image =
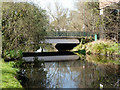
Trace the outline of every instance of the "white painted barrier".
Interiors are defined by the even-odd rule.
[[[80,43],[78,39],[45,39],[45,42],[48,43]]]

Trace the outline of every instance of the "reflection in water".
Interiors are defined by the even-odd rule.
[[[54,42],[53,44],[47,43],[43,43],[39,46],[42,46],[36,51],[34,52],[51,52],[58,51],[55,47],[56,44]]]
[[[120,58],[112,57],[107,57],[100,55],[87,55],[86,58],[87,61],[92,62],[98,64],[112,64],[112,63],[116,64],[120,64]]]
[[[25,74],[28,79],[27,81],[23,83],[23,86],[27,88],[47,88],[99,88],[100,86],[100,84],[102,84],[104,88],[115,88],[120,87],[119,85],[120,76],[120,72],[119,70],[120,66],[119,64],[115,64],[111,62],[111,63],[106,64],[100,63],[101,64],[90,62],[89,62],[94,56],[90,57],[92,58],[86,57],[86,60],[69,61],[65,62],[43,62],[37,61],[37,58],[34,59],[36,59],[34,62],[30,63],[26,63],[24,68],[23,66],[22,69],[26,71]],[[96,55],[96,59],[98,58]],[[93,59],[95,59],[94,57]]]
[[[36,57],[38,58],[38,61],[51,61],[49,62],[54,61],[65,61],[74,60],[78,60],[79,58],[79,56],[75,55],[62,55],[64,56],[59,55],[55,55],[53,56],[40,56]],[[34,57],[23,57],[23,59],[27,62],[34,62]]]

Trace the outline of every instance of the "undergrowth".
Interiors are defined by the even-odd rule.
[[[72,50],[73,51],[77,51],[85,49],[87,54],[100,54],[109,55],[116,54],[120,54],[119,47],[120,49],[120,44],[114,42],[110,40],[100,40],[96,41],[84,44],[81,43]]]

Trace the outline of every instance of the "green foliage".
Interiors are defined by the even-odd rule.
[[[107,50],[105,50],[108,46],[108,45],[104,43],[95,43],[97,44],[93,45],[92,49],[96,52],[94,53],[102,53],[102,52]]]
[[[85,45],[83,45],[89,42],[92,42],[93,41],[92,37],[81,37],[79,40],[81,41],[79,45],[72,49],[74,50],[71,51],[75,51],[84,50],[85,49]]]
[[[0,65],[2,65],[0,68],[2,71],[2,79],[1,77],[2,81],[1,87],[4,88],[22,88],[21,84],[20,84],[16,78],[16,73],[20,70],[16,68],[13,68],[14,64],[14,62],[10,62],[6,63],[2,60],[0,58]]]
[[[17,50],[13,50],[9,51],[5,50],[3,54],[4,59],[16,59],[20,58],[18,59],[22,58],[22,51],[20,50],[15,51]]]
[[[107,48],[109,54],[116,53],[118,53],[118,50],[119,44],[116,43],[114,44],[110,47]]]
[[[107,54],[111,55],[114,54],[118,54],[117,50],[118,52],[118,44],[117,43],[113,43],[111,40],[111,43],[106,43],[100,42],[102,43],[96,43],[93,45],[91,45],[93,46],[88,48],[91,48],[92,52],[91,50],[92,53],[97,53],[102,54],[100,53],[107,55]]]
[[[119,45],[119,44],[109,40],[105,41],[103,40],[100,40],[96,41],[84,44],[85,45],[81,45],[81,44],[75,47],[73,50],[77,50],[78,51],[84,49],[86,50],[86,53],[100,54],[109,55],[115,54],[119,54],[119,49],[118,51]]]
[[[47,16],[46,15],[45,11],[32,4],[26,3],[21,3],[5,2],[3,3],[2,12],[3,13],[2,20],[2,25],[3,43],[3,51],[6,50],[11,51],[9,50],[18,50],[29,51],[33,51],[38,49],[40,45],[39,46],[39,42],[44,40],[44,36],[46,35],[46,31],[48,24]],[[10,52],[13,53],[12,51]],[[13,55],[12,56],[13,58]]]

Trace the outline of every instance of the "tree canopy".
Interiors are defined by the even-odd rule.
[[[41,9],[36,6],[32,4],[26,3],[18,3],[8,2],[4,2],[2,8],[2,26],[3,42],[3,50],[7,50],[18,49],[25,51],[33,51],[39,48],[39,44],[41,40],[44,40],[44,36],[46,35],[46,31],[48,24],[48,20],[46,15],[46,11]]]

